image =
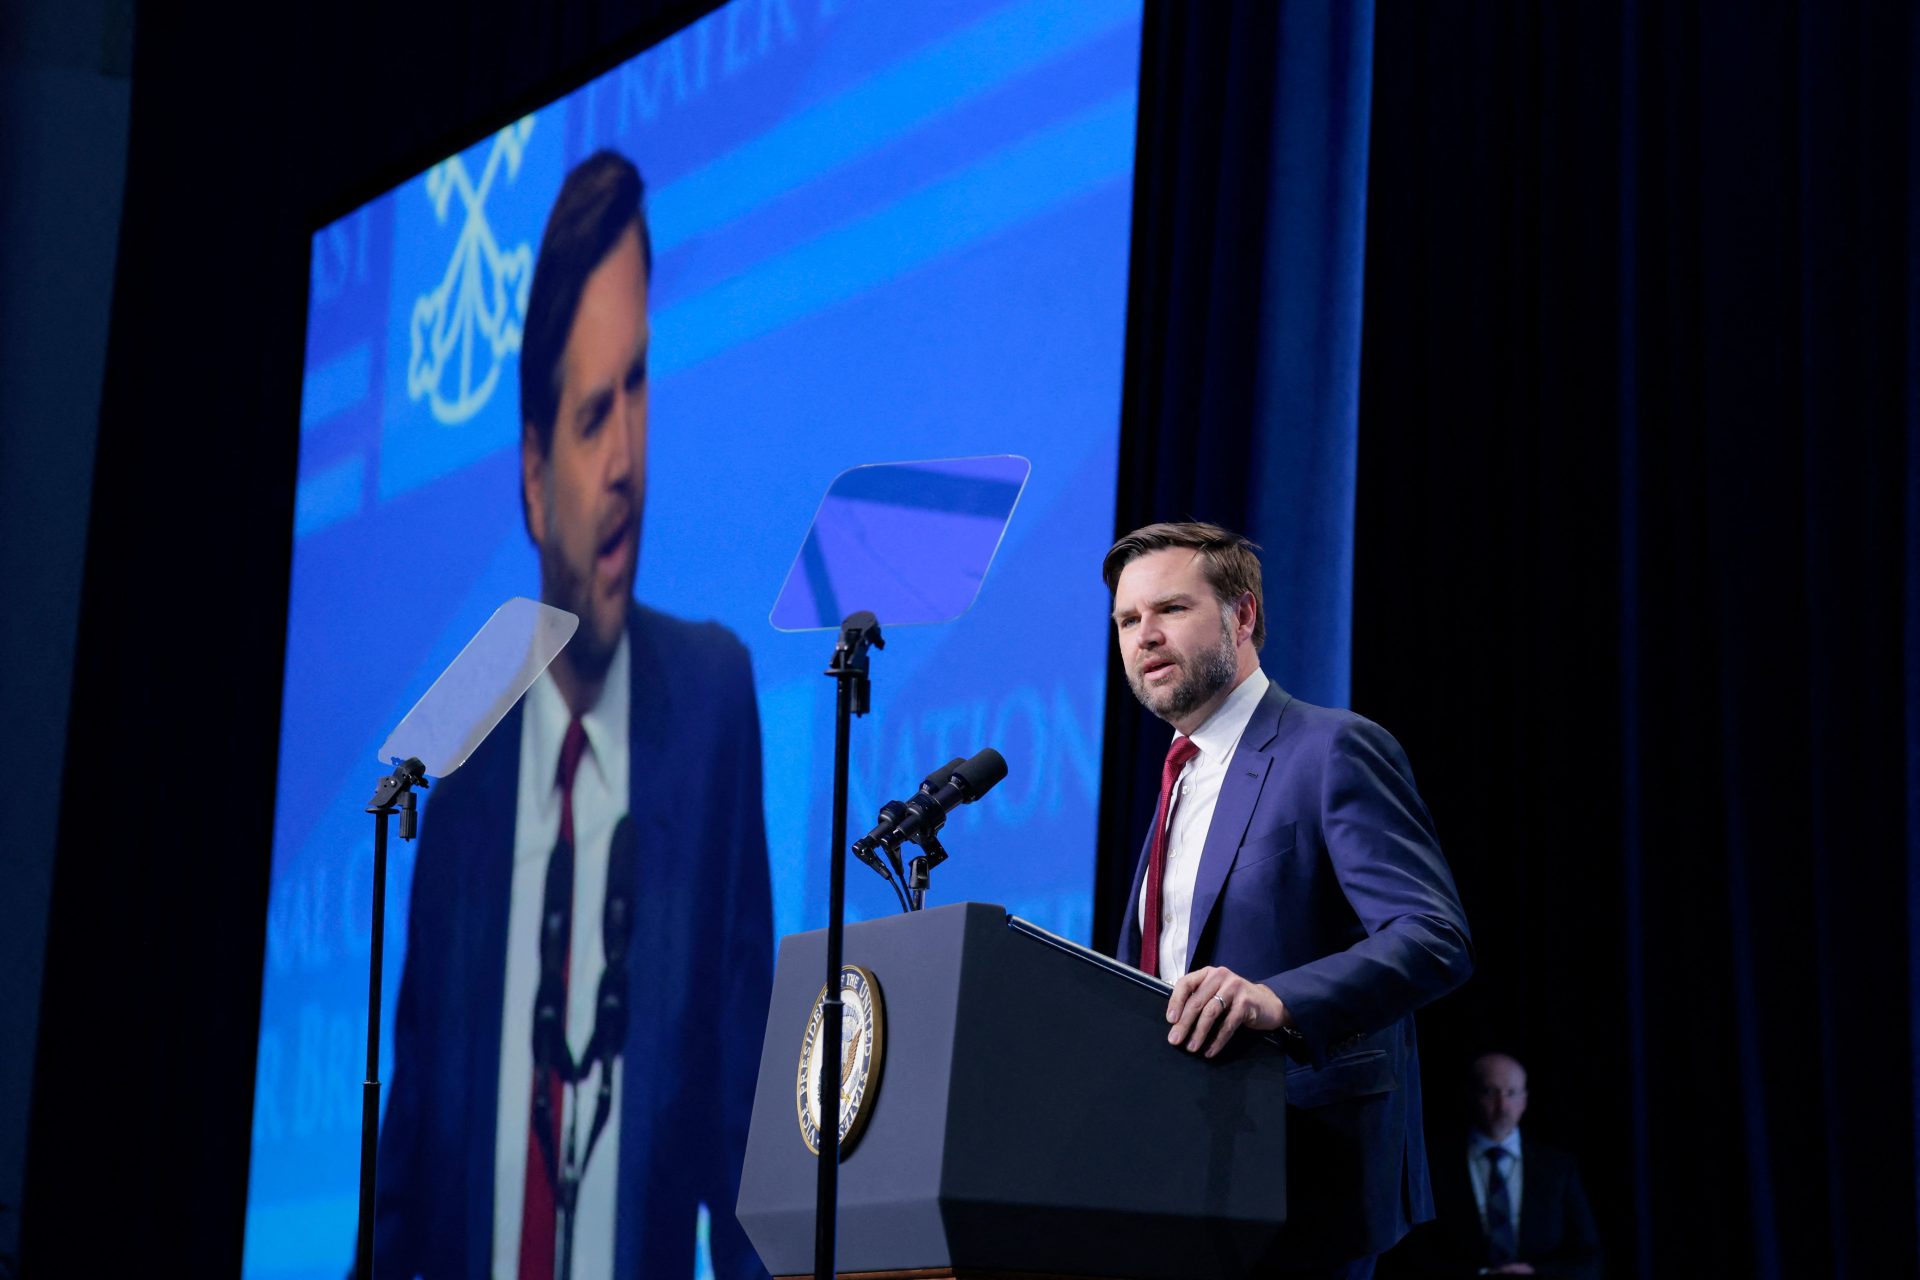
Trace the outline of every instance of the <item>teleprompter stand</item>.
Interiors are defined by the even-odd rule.
[[[355,1280],[372,1280],[380,1098],[379,1053],[383,978],[388,822],[397,812],[402,840],[413,840],[418,830],[417,790],[429,787],[428,776],[443,779],[459,769],[577,631],[577,615],[518,596],[500,605],[395,727],[377,755],[391,770],[379,783],[365,810],[375,819],[366,1064],[364,1075]]]
[[[843,1006],[840,975],[843,933],[851,717],[870,711],[869,647],[886,647],[875,614],[864,611],[849,615],[842,624],[827,674],[837,682],[828,930],[825,962],[826,984],[822,1026],[824,1061],[820,1076],[820,1131],[816,1186],[815,1276],[827,1280],[835,1274],[835,1233],[840,1141],[839,1120]]]
[[[838,1085],[842,1046],[841,951],[847,830],[849,727],[852,716],[867,714],[870,702],[869,649],[883,647],[880,619],[889,627],[950,622],[966,614],[979,593],[1031,470],[1027,460],[1012,454],[860,465],[841,472],[829,485],[768,617],[779,631],[836,630],[836,644],[827,675],[837,681],[827,941],[817,1174],[810,1176],[815,1275],[834,1276],[840,1142]],[[921,895],[937,856],[916,862]],[[858,602],[864,609],[848,614],[845,605]]]
[[[401,839],[410,840],[417,836],[417,788],[428,788],[423,761],[411,756],[380,782],[366,809],[375,818],[374,864],[365,1077],[363,1081],[358,1227],[355,1277],[371,1277],[380,1089],[378,1057],[382,991],[385,891],[389,818],[399,813]]]

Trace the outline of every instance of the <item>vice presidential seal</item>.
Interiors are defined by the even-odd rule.
[[[860,966],[844,965],[840,973],[843,1003],[838,1118],[840,1152],[843,1157],[858,1139],[869,1119],[880,1078],[884,1055],[884,1010],[879,986],[873,974]],[[824,984],[813,1005],[801,1048],[796,1083],[796,1105],[801,1135],[809,1151],[817,1155],[820,1150],[820,1072],[824,1056],[822,1035],[827,988]]]

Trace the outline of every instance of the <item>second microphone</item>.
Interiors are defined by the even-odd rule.
[[[903,812],[890,831],[882,833],[878,827],[860,842],[869,849],[881,846],[894,850],[904,843],[916,842],[938,832],[953,809],[978,799],[1007,776],[1008,767],[1000,753],[989,746],[955,766],[945,780],[937,783],[931,776],[916,794],[898,806]]]

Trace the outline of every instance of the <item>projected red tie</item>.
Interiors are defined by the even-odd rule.
[[[1177,801],[1175,785],[1183,768],[1200,750],[1190,737],[1177,737],[1170,746],[1164,765],[1144,889],[1144,916],[1141,947],[1140,968],[1149,975],[1159,976],[1160,924],[1162,910],[1162,885],[1169,843],[1172,812]]]
[[[556,1260],[556,1213],[555,1188],[549,1176],[534,1126],[540,1119],[540,1108],[531,1104],[524,1186],[519,1266],[519,1280],[553,1280]],[[557,844],[571,847],[574,838],[571,788],[587,742],[582,723],[577,717],[571,720],[562,743],[556,779],[561,799],[560,824]],[[544,1080],[548,1091],[549,1112],[557,1129],[563,1110],[563,1088],[557,1074],[549,1073]],[[533,1088],[540,1089],[542,1081],[537,1071]]]

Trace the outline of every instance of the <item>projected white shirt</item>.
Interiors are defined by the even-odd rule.
[[[1228,765],[1249,720],[1271,682],[1257,667],[1191,736],[1199,751],[1186,765],[1177,781],[1178,799],[1173,812],[1161,893],[1162,915],[1159,937],[1158,976],[1171,983],[1187,972],[1190,919],[1198,867]],[[1144,935],[1145,885],[1136,911]]]
[[[538,925],[548,862],[559,833],[560,795],[556,782],[558,756],[571,714],[550,672],[542,674],[525,696],[521,738],[496,1130],[492,1275],[498,1280],[517,1280],[529,1133],[532,1078],[531,1030],[538,975]],[[588,744],[574,780],[575,874],[566,1024],[568,1043],[576,1056],[591,1040],[598,983],[604,961],[601,921],[611,835],[620,816],[628,811],[630,646],[623,635],[609,668],[601,697],[583,719]],[[611,1280],[616,1212],[621,1070],[616,1064],[612,1113],[580,1187],[573,1264],[574,1280]],[[578,1148],[584,1153],[600,1081],[596,1072],[565,1094],[561,1148],[577,1102],[581,1105]]]

